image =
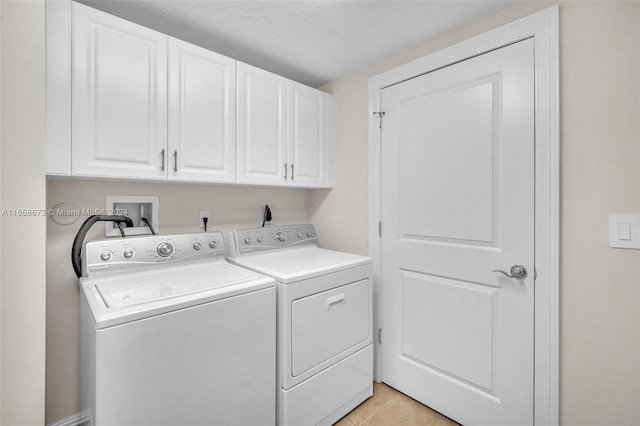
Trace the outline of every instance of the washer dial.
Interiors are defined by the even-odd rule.
[[[156,251],[159,256],[164,257],[170,257],[174,252],[174,246],[169,242],[164,241],[166,242],[162,242],[157,246]]]

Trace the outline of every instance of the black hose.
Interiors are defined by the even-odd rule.
[[[156,235],[156,231],[154,229],[151,225],[147,217],[141,217],[141,219],[146,225],[150,230],[152,234],[152,235]],[[206,221],[205,223],[205,228],[206,226]],[[206,229],[205,230],[206,232]]]
[[[73,241],[71,253],[71,260],[73,268],[78,278],[82,277],[81,262],[81,253],[84,240],[89,229],[98,221],[109,221],[119,223],[124,223],[128,227],[133,227],[133,222],[129,217],[116,215],[93,215],[88,218],[85,221],[80,227]]]

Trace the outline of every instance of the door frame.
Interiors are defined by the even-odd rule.
[[[373,260],[374,302],[374,329],[379,331],[384,319],[380,317],[381,241],[379,223],[381,219],[381,140],[379,117],[373,113],[380,111],[381,92],[384,88],[455,63],[527,38],[534,38],[535,88],[535,270],[534,348],[534,425],[559,425],[559,183],[559,6],[554,6],[534,14],[374,76],[369,79],[369,219],[369,253]],[[382,370],[378,339],[374,339],[375,350],[374,379],[380,382]]]

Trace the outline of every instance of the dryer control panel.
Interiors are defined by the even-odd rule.
[[[115,238],[85,243],[82,253],[82,273],[84,277],[88,277],[110,273],[117,273],[132,272],[139,269],[160,264],[169,264],[176,265],[187,262],[202,260],[225,259],[225,253],[224,240],[221,232],[164,235],[124,238]]]
[[[230,257],[234,257],[246,254],[306,245],[317,245],[317,236],[314,226],[310,224],[302,224],[300,225],[291,225],[251,228],[247,229],[239,229],[232,232],[231,242]]]

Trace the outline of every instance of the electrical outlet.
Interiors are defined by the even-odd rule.
[[[199,216],[199,226],[200,228],[204,228],[205,227],[203,219],[205,218],[209,219],[210,213],[209,211],[200,211]],[[207,222],[207,227],[209,227],[210,226],[210,222]]]

